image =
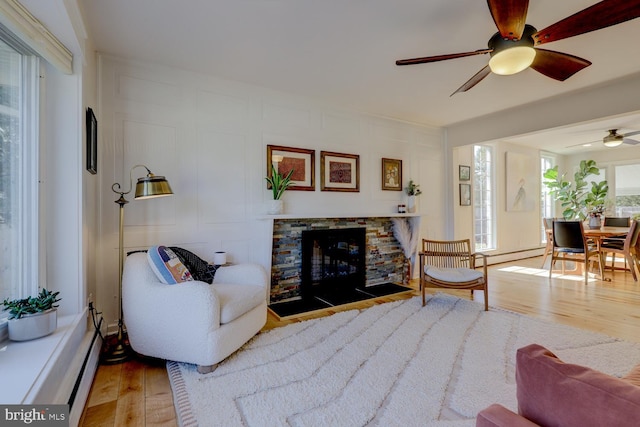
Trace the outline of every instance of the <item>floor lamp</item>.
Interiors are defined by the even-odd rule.
[[[134,165],[130,171],[130,182],[129,191],[123,192],[119,183],[114,183],[111,190],[120,196],[115,202],[119,205],[119,254],[118,293],[119,309],[118,330],[116,342],[112,344],[102,356],[102,362],[106,364],[117,364],[125,361],[131,356],[131,349],[124,338],[123,325],[122,292],[122,282],[124,255],[123,236],[124,207],[128,202],[123,196],[132,192],[133,182],[133,173],[134,169],[141,167],[145,168],[147,172],[146,176],[138,178],[134,198],[138,200],[143,199],[147,199],[172,195],[173,193],[169,184],[164,176],[155,176],[145,165]]]

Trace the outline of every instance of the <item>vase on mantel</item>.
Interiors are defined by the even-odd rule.
[[[407,212],[410,213],[415,213],[416,211],[416,196],[414,195],[410,195],[409,197],[408,195]]]
[[[269,201],[267,212],[270,214],[278,215],[276,214],[282,214],[284,210],[284,205],[283,200],[279,199],[275,200],[273,200]]]

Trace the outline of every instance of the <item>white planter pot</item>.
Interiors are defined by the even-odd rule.
[[[409,213],[415,213],[416,211],[416,196],[408,196],[407,211]]]
[[[41,313],[26,315],[19,319],[12,319],[8,321],[8,325],[9,339],[13,341],[26,341],[42,337],[53,333],[57,327],[57,309],[51,309]]]
[[[270,214],[279,214],[283,213],[284,209],[284,207],[283,200],[279,199],[281,200],[271,200],[268,205],[267,212]]]

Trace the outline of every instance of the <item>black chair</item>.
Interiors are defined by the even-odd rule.
[[[629,265],[634,281],[638,281],[636,273],[636,267],[638,264],[638,258],[640,255],[637,250],[640,231],[640,225],[637,221],[633,221],[630,228],[629,232],[624,240],[618,239],[606,239],[601,243],[600,250],[606,256],[607,252],[612,254],[612,262],[611,264],[612,272],[614,271],[615,257],[616,254],[623,254],[625,261],[625,267]]]
[[[630,225],[630,217],[606,217],[605,215],[604,222],[604,226],[621,227],[629,227]]]
[[[549,278],[552,278],[552,271],[556,260],[577,262],[584,263],[584,273],[585,285],[588,281],[588,263],[591,258],[596,257],[599,265],[600,278],[603,278],[603,260],[602,255],[595,245],[588,244],[584,234],[584,229],[581,221],[553,221],[553,245],[551,263],[549,269]],[[563,264],[563,274],[564,272],[564,262]]]

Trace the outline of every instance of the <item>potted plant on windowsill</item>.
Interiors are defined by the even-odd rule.
[[[5,299],[2,303],[4,307],[3,311],[9,311],[8,325],[9,339],[15,341],[26,341],[42,337],[51,334],[57,327],[57,312],[55,303],[61,300],[58,298],[59,292],[52,292],[43,288],[37,296],[11,300]]]
[[[279,214],[283,212],[283,202],[281,198],[287,188],[292,185],[291,178],[294,171],[292,168],[286,176],[281,175],[276,167],[272,164],[271,169],[271,176],[264,178],[268,183],[268,188],[271,188],[273,195],[273,200],[268,209],[268,214]]]
[[[408,195],[408,199],[407,208],[408,213],[416,213],[416,204],[415,200],[416,196],[417,196],[423,193],[419,188],[419,184],[415,184],[413,180],[410,180],[405,190],[406,194]]]

